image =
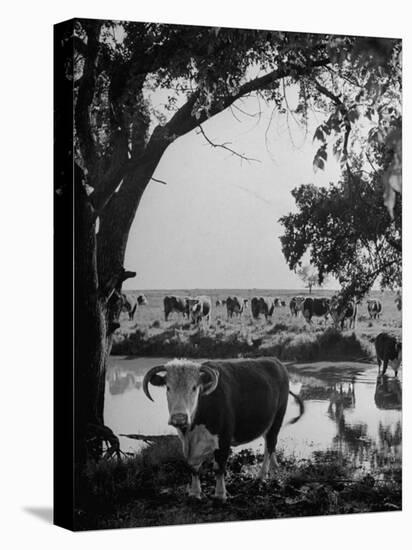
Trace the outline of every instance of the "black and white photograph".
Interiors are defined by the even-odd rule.
[[[54,26],[55,418],[55,524],[78,531],[402,511],[402,38],[278,30],[273,19],[262,29],[121,20],[75,18]]]

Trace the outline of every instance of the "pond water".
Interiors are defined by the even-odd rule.
[[[314,451],[337,450],[359,467],[381,467],[401,462],[402,427],[402,405],[401,378],[395,379],[392,372],[386,377],[377,379],[377,366],[367,364],[344,362],[336,363],[327,362],[310,364],[288,365],[292,390],[300,393],[305,402],[305,414],[296,424],[283,426],[279,435],[278,447],[287,455],[294,455],[298,458],[310,458]],[[158,435],[175,434],[176,430],[167,424],[168,413],[164,388],[151,386],[151,392],[154,402],[149,401],[142,391],[143,376],[150,367],[165,363],[166,358],[133,358],[111,357],[107,375],[105,397],[105,422],[117,435],[124,434]],[[121,447],[124,452],[137,452],[145,443],[120,435]],[[285,422],[298,414],[298,407],[294,399],[290,396]],[[263,438],[233,450],[249,448],[263,452]]]

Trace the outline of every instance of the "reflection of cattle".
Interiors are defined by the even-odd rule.
[[[248,303],[248,299],[244,299],[240,297],[234,296],[236,297],[228,297],[226,301],[227,315],[228,319],[233,317],[233,315],[241,317],[243,312],[247,309]]]
[[[371,319],[374,319],[379,318],[382,311],[382,305],[380,301],[376,299],[371,299],[367,300],[367,308]]]
[[[122,394],[128,390],[134,389],[135,385],[135,379],[132,373],[124,373],[116,369],[114,369],[108,376],[109,387],[109,391],[111,395],[117,395]]]
[[[346,321],[348,322],[348,329],[356,328],[356,322],[357,318],[358,306],[355,300],[350,299],[346,299],[341,295],[336,295],[331,298],[330,303],[330,313],[334,322],[335,326],[340,326],[341,329],[343,329]]]
[[[188,300],[190,299],[186,297],[172,296],[165,296],[163,301],[164,305],[164,309],[165,321],[169,321],[168,320],[169,315],[173,312],[183,315],[183,319],[185,316],[189,317]]]
[[[304,301],[302,307],[303,316],[308,323],[312,323],[312,317],[316,316],[320,317],[325,316],[325,322],[329,313],[329,304],[330,300],[327,298],[317,298],[307,297]]]
[[[382,374],[385,374],[389,363],[395,373],[395,377],[396,377],[402,361],[402,343],[392,335],[382,332],[375,338],[375,347],[378,364],[378,371],[380,372],[381,365],[383,364]]]
[[[182,442],[183,452],[192,472],[192,482],[188,493],[195,498],[201,498],[199,470],[203,462],[213,456],[215,461],[216,483],[215,497],[223,501],[227,498],[224,478],[227,460],[232,446],[248,443],[261,436],[265,438],[265,451],[263,463],[259,475],[261,479],[265,478],[271,468],[277,467],[276,448],[278,434],[283,421],[288,402],[288,394],[291,393],[299,403],[301,414],[290,422],[295,423],[304,413],[304,403],[289,390],[289,379],[287,370],[278,359],[263,358],[247,360],[210,361],[200,364],[184,359],[171,361],[165,365],[154,367],[146,373],[143,383],[143,390],[150,400],[148,384],[167,387],[167,398],[169,413],[169,423],[175,427]]]
[[[128,313],[129,317],[129,320],[133,320],[138,306],[147,305],[148,302],[146,296],[143,294],[139,294],[136,298],[134,295],[121,293],[122,303],[122,310]]]
[[[205,320],[210,325],[212,305],[210,297],[206,296],[197,296],[196,298],[189,300],[191,319],[192,323],[199,324],[201,320]]]
[[[399,410],[402,408],[402,391],[399,379],[395,378],[389,378],[385,375],[378,375],[377,379],[374,398],[376,406],[380,409]]]
[[[254,319],[258,319],[260,315],[264,315],[267,322],[269,317],[271,317],[273,313],[274,309],[274,303],[272,298],[266,297],[253,297],[251,301],[251,307],[252,315]]]
[[[290,301],[289,306],[291,315],[293,316],[297,316],[300,310],[301,312],[302,308],[302,307],[306,297],[304,296],[294,296]]]

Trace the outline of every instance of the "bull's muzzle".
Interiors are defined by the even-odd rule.
[[[180,413],[176,414],[171,415],[169,420],[169,424],[175,427],[180,429],[185,428],[187,427],[189,422],[188,415],[184,413]]]

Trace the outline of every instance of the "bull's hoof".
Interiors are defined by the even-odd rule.
[[[191,486],[189,485],[188,484],[187,491],[187,495],[190,500],[194,500],[198,501],[202,500],[204,496],[202,492],[192,490]]]

